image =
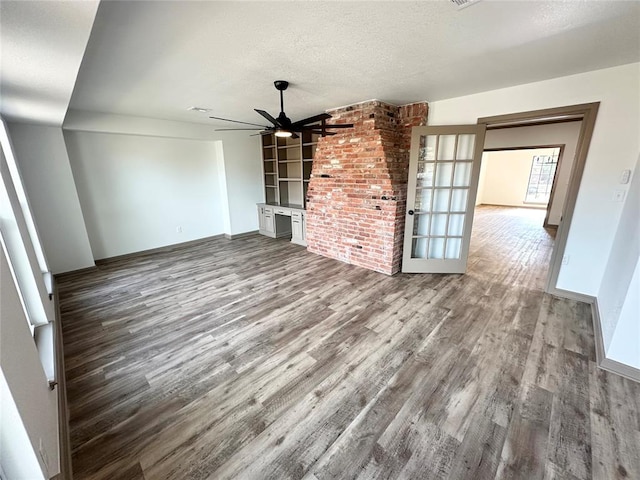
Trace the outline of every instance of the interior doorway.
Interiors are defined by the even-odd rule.
[[[572,163],[569,169],[565,200],[563,204],[561,216],[553,244],[546,283],[544,290],[549,293],[568,298],[576,298],[573,294],[557,287],[558,278],[564,257],[564,253],[582,176],[600,102],[592,103],[495,116],[479,118],[478,125],[485,125],[487,129],[487,140],[491,130],[502,130],[541,125],[559,125],[563,123],[579,121],[579,132]],[[485,148],[491,148],[490,141],[486,141]]]
[[[571,168],[572,158],[565,162],[563,160],[564,145],[537,147],[533,146],[503,149],[485,149],[482,158],[478,189],[475,205],[491,205],[545,210],[545,215],[542,223],[543,227],[556,228],[559,224],[566,193],[566,183],[558,181],[566,168]]]
[[[495,281],[495,277],[509,271],[513,282],[531,289],[544,290],[557,228],[559,223],[566,190],[556,188],[560,170],[563,146],[528,147],[483,150],[475,206],[469,258],[469,272],[489,282]],[[533,139],[545,133],[533,127],[526,127]]]

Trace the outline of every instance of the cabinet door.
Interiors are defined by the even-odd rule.
[[[274,217],[272,213],[265,213],[263,217],[264,225],[264,231],[272,233],[275,233],[275,228]]]
[[[292,227],[292,239],[302,240],[304,239],[303,234],[304,236],[302,225],[302,219],[300,218],[292,217],[291,223]]]
[[[258,206],[258,214],[259,230],[264,230],[264,207],[260,206]]]

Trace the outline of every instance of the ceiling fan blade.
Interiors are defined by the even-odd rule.
[[[352,128],[354,124],[327,124],[325,125],[310,125],[299,127],[298,128],[302,130],[310,130],[326,128],[327,129],[333,129]]]
[[[267,128],[262,125],[251,123],[233,120],[219,117],[210,116],[209,118],[214,119],[225,121],[242,124],[250,125],[263,128]]]
[[[265,127],[260,127],[262,128],[238,128],[220,129],[216,129],[213,131],[249,131],[264,130]]]
[[[319,134],[325,136],[331,136],[336,135],[336,132],[332,132],[319,130],[311,130],[310,129],[311,133]]]
[[[330,114],[324,113],[320,114],[297,121],[293,123],[292,124],[292,128],[296,128],[305,125],[332,118]]]
[[[283,125],[280,125],[278,121],[267,112],[263,110],[258,109],[254,109],[255,111],[266,119],[270,121],[273,125],[277,127],[281,127]]]

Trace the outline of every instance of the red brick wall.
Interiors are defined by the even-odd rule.
[[[411,127],[426,124],[428,109],[426,102],[397,107],[376,100],[327,112],[333,116],[330,123],[353,123],[355,127],[320,139],[314,159],[308,194],[306,228],[308,249],[312,252],[391,275],[400,270],[403,244]]]

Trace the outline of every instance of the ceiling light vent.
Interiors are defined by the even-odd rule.
[[[193,107],[190,107],[186,110],[202,113],[206,113],[210,111],[210,109],[206,108],[191,106]]]
[[[450,0],[453,4],[457,6],[458,9],[462,9],[474,4],[478,3],[480,0]]]

